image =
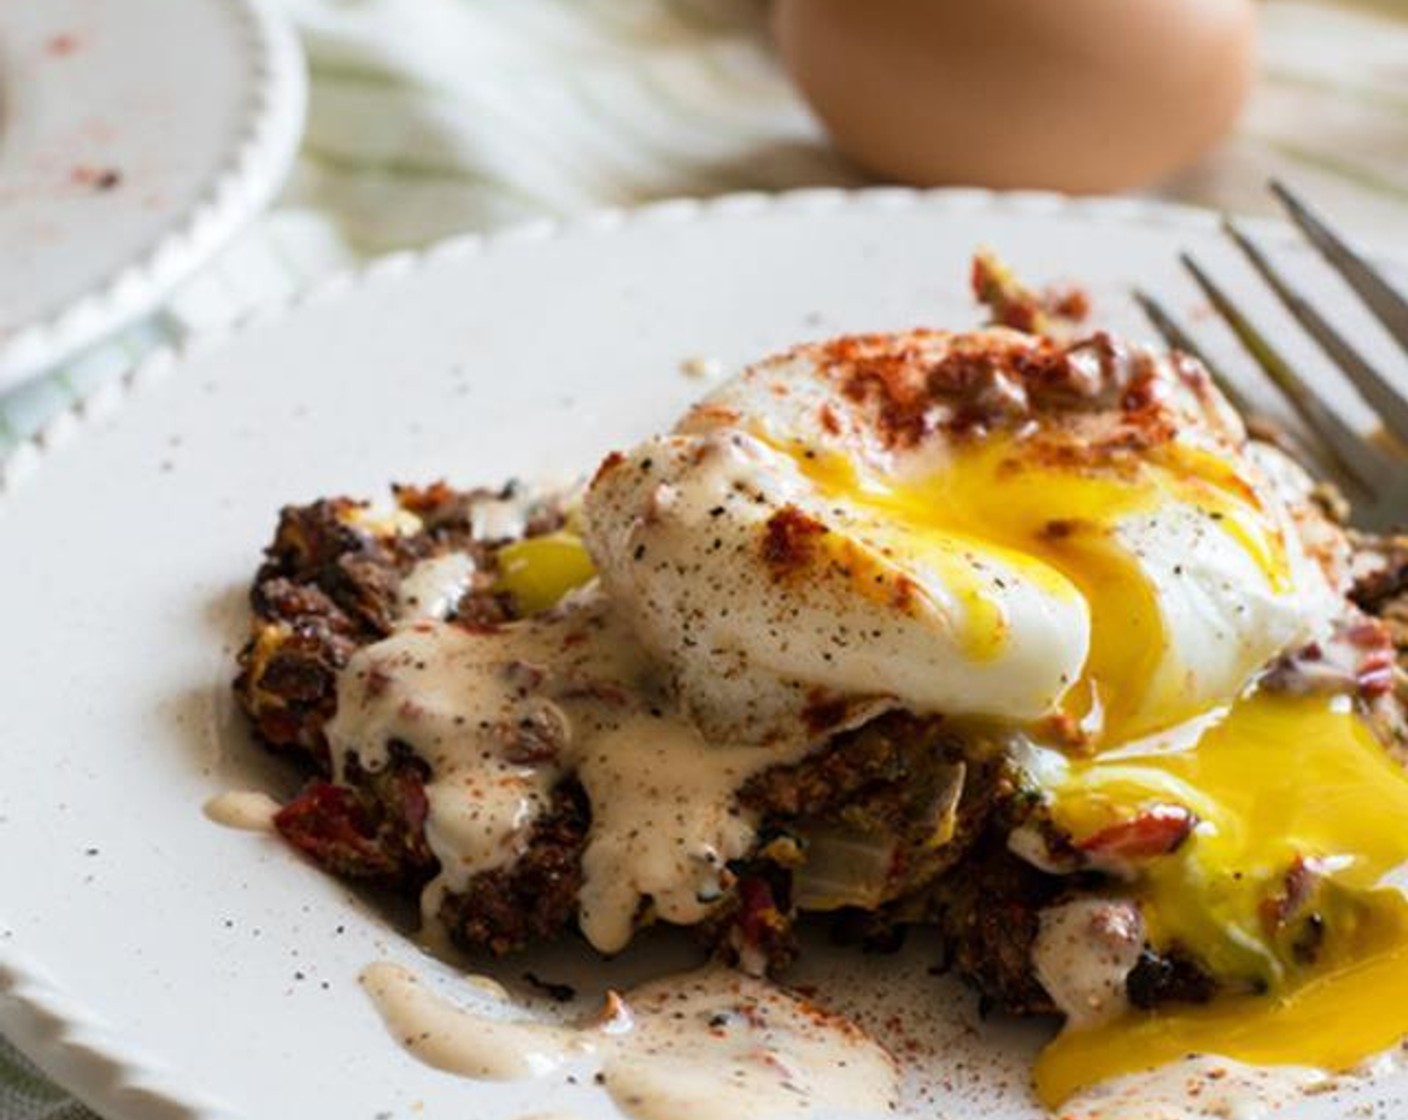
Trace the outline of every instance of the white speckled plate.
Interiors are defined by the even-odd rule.
[[[304,117],[305,83],[301,56],[293,33],[270,0],[6,0],[0,4],[0,357],[0,388],[16,383],[156,306],[172,287],[203,263],[271,198],[291,164]]]
[[[359,969],[379,956],[413,964],[453,991],[453,973],[420,957],[381,909],[330,880],[271,838],[217,828],[200,814],[208,797],[232,785],[286,789],[292,777],[253,751],[228,697],[231,659],[245,627],[243,592],[281,504],[330,493],[379,494],[390,479],[475,481],[580,471],[609,449],[665,424],[704,386],[679,372],[684,359],[712,357],[728,367],[800,339],[849,330],[976,322],[965,288],[969,251],[989,243],[1033,278],[1087,281],[1100,322],[1147,334],[1124,294],[1135,280],[1187,308],[1194,296],[1177,271],[1175,250],[1192,247],[1238,292],[1251,286],[1208,215],[1125,203],[1074,203],[1051,197],[885,191],[681,203],[453,244],[425,255],[392,258],[217,342],[148,362],[130,387],[114,388],[9,464],[0,493],[0,683],[0,1026],[59,1079],[115,1120],[375,1120],[508,1120],[553,1110],[592,1120],[616,1115],[588,1078],[478,1084],[422,1068],[393,1045],[354,981]],[[979,1021],[971,997],[929,971],[934,948],[916,936],[898,957],[865,957],[817,945],[800,975],[915,1054],[907,1116],[1032,1120],[1025,1071],[1043,1028]],[[512,980],[526,967],[594,990],[689,958],[681,942],[660,937],[606,965],[574,945],[499,969]],[[1375,1085],[1355,1099],[1391,1102],[1379,1116],[1404,1116],[1408,1095],[1401,1079]],[[1318,1097],[1285,1114],[1320,1120],[1347,1115],[1348,1097]],[[1333,296],[1332,284],[1305,258],[1290,261],[1316,290]]]

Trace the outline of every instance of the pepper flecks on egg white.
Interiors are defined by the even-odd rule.
[[[1383,624],[1348,601],[1356,550],[1316,503],[1305,475],[1276,449],[1253,442],[1196,362],[1130,347],[1100,332],[1071,343],[995,329],[854,336],[797,348],[753,366],[703,399],[671,430],[606,458],[569,516],[549,511],[495,537],[472,500],[411,492],[393,532],[334,503],[288,513],[255,599],[261,614],[245,656],[241,696],[267,738],[326,758],[329,776],[279,814],[280,830],[328,866],[421,891],[427,916],[464,947],[501,953],[578,929],[597,950],[615,954],[656,921],[694,927],[722,956],[758,972],[786,967],[798,910],[839,911],[881,941],[903,923],[921,925],[992,1003],[1019,1012],[1061,1012],[1068,1027],[1038,1063],[1036,1086],[1047,1103],[1194,1051],[1241,1061],[1343,1069],[1408,1035],[1408,905],[1390,879],[1408,859],[1408,780],[1374,732],[1396,709],[1393,648]],[[1326,1038],[1306,1026],[1329,1016],[1355,1025]]]
[[[915,712],[1029,722],[1062,717],[1090,739],[1133,736],[1172,725],[1236,696],[1272,656],[1323,631],[1336,604],[1322,571],[1305,556],[1283,503],[1257,463],[1243,453],[1244,433],[1199,372],[1099,338],[1068,350],[1008,331],[966,336],[916,332],[803,347],[750,369],[695,408],[675,434],[648,441],[600,470],[586,496],[587,533],[604,585],[647,647],[669,669],[684,705],[708,733],[788,738],[811,690],[870,698]]]

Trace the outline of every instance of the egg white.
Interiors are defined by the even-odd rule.
[[[943,470],[955,452],[938,404],[932,433],[918,444],[897,448],[888,440],[873,406],[843,392],[821,352],[804,347],[744,372],[687,415],[673,435],[648,440],[602,470],[584,499],[586,537],[605,587],[650,652],[667,668],[683,703],[708,737],[732,741],[796,740],[817,733],[809,714],[820,699],[840,696],[861,705],[1026,724],[1056,713],[1085,668],[1104,603],[1034,557],[1013,557],[1011,548],[965,535],[946,541],[930,527],[886,520],[860,495],[823,489],[801,467],[814,450],[846,460],[862,490],[869,481],[902,485]],[[1243,449],[1241,427],[1217,398],[1197,397],[1171,368],[1165,370],[1170,409],[1183,427],[1178,438],[1230,462],[1267,514],[1263,548],[1282,550],[1289,577],[1278,585],[1235,529],[1183,494],[1160,494],[1154,505],[1108,518],[1109,547],[1140,572],[1155,597],[1164,640],[1135,721],[1143,734],[1237,697],[1277,653],[1303,642],[1325,626],[1335,600],[1321,567],[1304,554],[1288,502]],[[782,575],[767,561],[769,529],[784,510],[823,530],[824,544],[804,551]],[[1043,420],[1098,430],[1114,421],[1099,409]],[[947,337],[925,333],[920,347],[941,350]],[[1051,517],[1062,517],[1060,486],[1053,489]],[[917,345],[905,336],[893,336],[897,350]],[[993,331],[1008,346],[1019,336]]]

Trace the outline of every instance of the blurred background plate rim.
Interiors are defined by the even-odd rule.
[[[52,313],[12,326],[0,340],[0,392],[38,376],[103,337],[155,310],[166,296],[216,254],[271,202],[293,165],[301,138],[307,105],[307,75],[301,47],[290,22],[272,0],[198,0],[233,12],[249,30],[241,47],[247,72],[249,105],[238,135],[233,137],[219,169],[200,184],[197,202],[173,213],[156,242],[119,264],[102,284],[76,293]],[[110,79],[115,89],[121,89],[132,71],[116,71]],[[71,34],[72,28],[55,26],[55,34]],[[128,55],[135,69],[142,58]],[[0,6],[0,24],[5,23],[4,6]]]

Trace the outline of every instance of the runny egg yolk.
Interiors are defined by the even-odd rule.
[[[1348,1068],[1408,1036],[1408,899],[1388,878],[1408,863],[1408,777],[1343,697],[1256,693],[1198,705],[1157,683],[1169,643],[1158,594],[1141,559],[1117,534],[1121,523],[1177,503],[1201,512],[1250,557],[1273,595],[1295,593],[1283,533],[1230,463],[1204,450],[1176,444],[1130,459],[1074,463],[1036,454],[1012,437],[959,446],[939,473],[905,481],[865,475],[843,456],[791,451],[803,472],[840,507],[860,510],[855,531],[878,544],[883,554],[918,558],[938,573],[966,607],[970,651],[1002,641],[1002,619],[979,559],[994,556],[1026,577],[1064,585],[1088,604],[1092,642],[1083,675],[1061,702],[1067,723],[1094,729],[1079,753],[1063,754],[1043,790],[1052,820],[1076,843],[1162,808],[1188,812],[1197,825],[1173,850],[1129,861],[1108,889],[1139,902],[1149,943],[1164,952],[1177,948],[1201,963],[1224,993],[1205,1005],[1165,1005],[1155,1012],[1131,1011],[1105,1026],[1065,1031],[1043,1052],[1036,1069],[1037,1094],[1052,1108],[1085,1086],[1196,1054],[1216,1054],[1252,1063]]]
[[[1137,552],[1117,537],[1122,521],[1157,514],[1174,502],[1207,518],[1209,530],[1229,536],[1254,562],[1272,593],[1287,594],[1292,584],[1283,535],[1250,487],[1223,458],[1191,445],[1173,443],[1139,455],[1113,453],[1101,461],[1063,459],[1058,446],[998,436],[957,445],[941,470],[903,479],[858,468],[852,457],[788,445],[781,446],[849,523],[828,538],[828,545],[854,572],[858,593],[874,586],[853,538],[858,537],[887,558],[917,560],[936,574],[964,608],[958,624],[966,655],[979,661],[999,654],[1008,628],[987,561],[995,560],[1056,596],[1079,596],[1088,604],[1092,643],[1081,680],[1071,682],[1058,715],[1068,729],[1078,728],[1092,741],[1119,742],[1175,725],[1197,714],[1199,706],[1169,681],[1179,676],[1166,670],[1169,642],[1157,592]]]
[[[1153,1012],[1132,1011],[1104,1026],[1064,1032],[1044,1050],[1035,1068],[1038,1096],[1053,1107],[1080,1089],[1121,1074],[1150,1069],[1191,1054],[1215,1054],[1259,1065],[1296,1064],[1343,1071],[1408,1036],[1408,899],[1388,880],[1408,862],[1408,777],[1343,698],[1262,693],[1238,702],[1224,720],[1182,750],[1076,761],[1049,788],[1053,818],[1079,840],[1153,806],[1181,805],[1196,812],[1199,825],[1177,850],[1142,863],[1127,890],[1141,903],[1151,943],[1164,949],[1177,944],[1207,964],[1225,987],[1243,986],[1248,994],[1222,996],[1205,1005],[1166,1005]]]

